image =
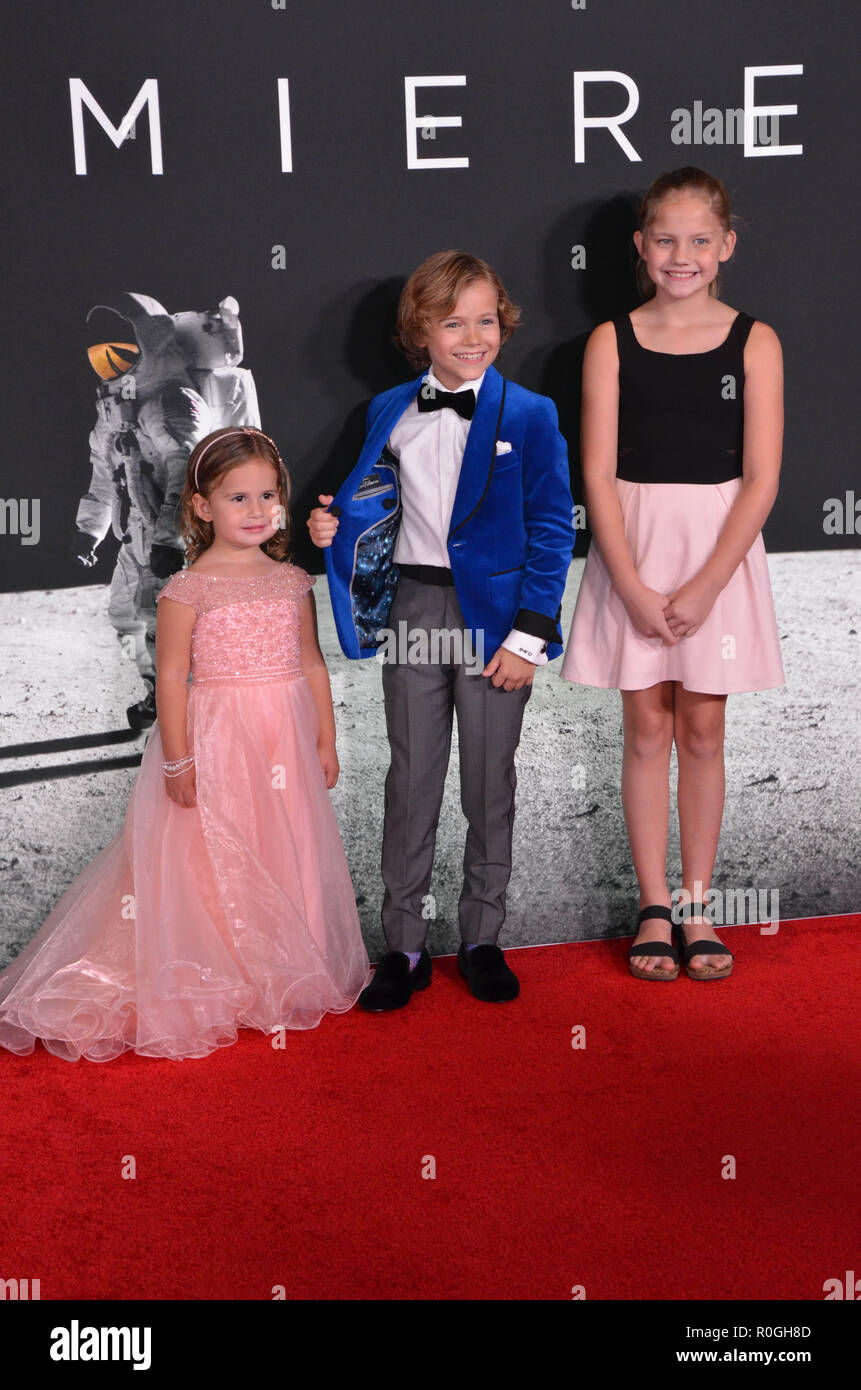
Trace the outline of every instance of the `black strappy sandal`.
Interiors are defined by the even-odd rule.
[[[676,980],[679,972],[679,956],[671,944],[655,941],[632,946],[628,952],[629,971],[635,978],[652,981]],[[644,970],[634,964],[634,957],[663,956],[669,956],[673,963],[673,969]],[[659,918],[672,923],[672,914],[668,907],[658,905],[644,908],[638,915],[637,929],[646,918]]]
[[[693,980],[713,980],[726,978],[732,973],[734,961],[733,953],[723,943],[703,939],[686,945],[682,926],[678,928],[681,955],[688,975]],[[689,962],[697,954],[725,956],[730,957],[726,966],[692,969]],[[707,917],[707,909],[705,904],[687,904],[681,906],[680,910],[683,920],[696,916]]]

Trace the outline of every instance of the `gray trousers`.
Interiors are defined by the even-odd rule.
[[[383,930],[390,950],[419,951],[425,944],[431,916],[425,900],[430,888],[436,834],[450,754],[453,712],[457,713],[460,760],[461,805],[468,822],[458,920],[464,943],[495,944],[505,919],[505,895],[511,872],[511,854],[516,777],[514,759],[531,685],[508,693],[479,674],[471,674],[459,656],[460,640],[452,641],[452,651],[436,641],[440,633],[464,634],[464,621],[454,588],[427,584],[402,576],[393,602],[388,627],[394,633],[407,631],[415,653],[419,649],[418,634],[425,633],[428,660],[406,660],[402,644],[398,661],[384,663],[382,677],[391,761],[386,780],[382,867],[385,889],[382,911]],[[484,663],[494,654],[485,650]]]

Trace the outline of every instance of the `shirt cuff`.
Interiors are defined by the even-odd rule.
[[[537,665],[547,664],[548,660],[546,652],[547,643],[543,639],[523,632],[513,628],[501,645],[505,648]]]

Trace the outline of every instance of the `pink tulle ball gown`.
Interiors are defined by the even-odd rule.
[[[37,1038],[58,1058],[107,1061],[128,1050],[154,1058],[199,1058],[236,1041],[239,1027],[270,1031],[315,1028],[326,1013],[343,1013],[353,1005],[370,976],[350,875],[316,746],[319,715],[300,664],[299,603],[315,580],[300,568],[286,562],[263,576],[217,577],[186,569],[172,576],[159,595],[194,607],[187,736],[196,760],[196,807],[182,808],[166,793],[162,764],[164,756],[158,722],[151,729],[122,828],[70,886],[31,942],[0,975],[0,1045],[19,1054],[31,1053]]]

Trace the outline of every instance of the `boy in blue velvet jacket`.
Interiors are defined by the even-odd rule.
[[[368,409],[367,436],[356,467],[334,497],[322,494],[307,523],[314,543],[323,547],[338,636],[347,657],[372,656],[383,641],[383,686],[391,762],[386,781],[382,869],[385,888],[381,920],[389,949],[358,1003],[370,1012],[399,1008],[432,980],[422,906],[430,885],[435,839],[449,757],[453,712],[458,716],[461,800],[468,824],[459,917],[462,940],[457,962],[474,997],[489,1001],[513,1000],[520,988],[498,945],[510,872],[515,784],[514,758],[536,667],[561,654],[560,606],[574,543],[567,451],[552,401],[505,380],[492,364],[520,317],[492,267],[477,257],[451,251],[430,256],[410,277],[400,298],[397,342],[421,376],[376,396]]]

